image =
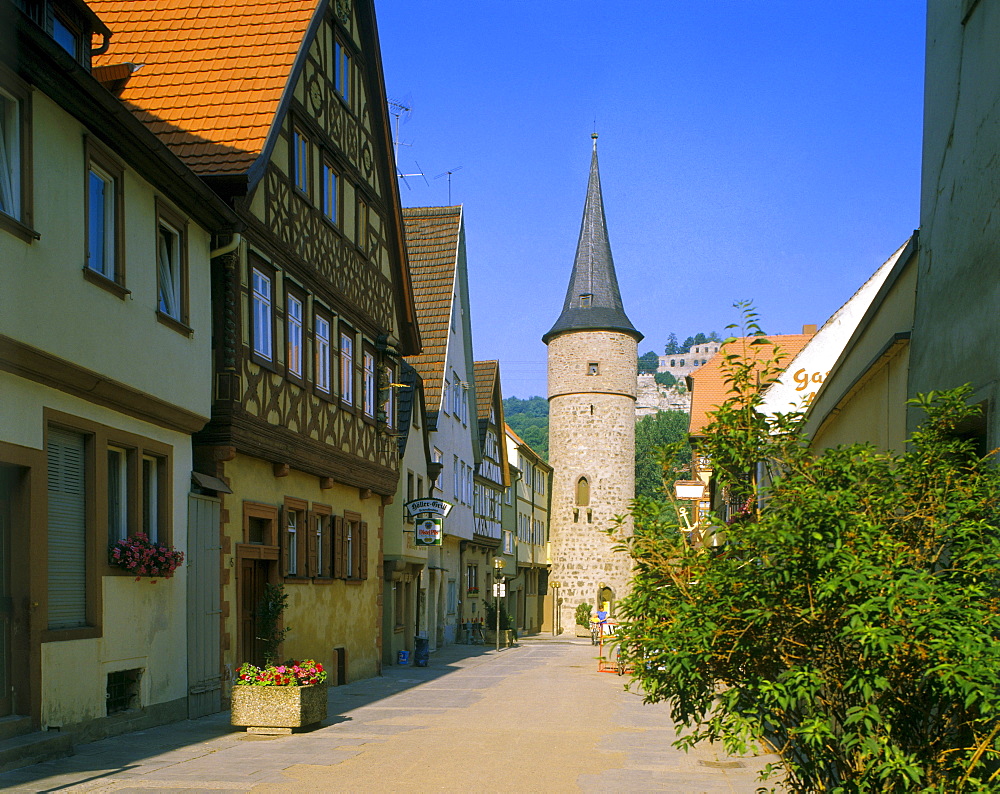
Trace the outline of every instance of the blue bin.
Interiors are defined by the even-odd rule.
[[[429,660],[429,638],[417,636],[414,639],[414,666],[421,667],[427,667]]]
[[[400,650],[398,653],[398,665],[409,665],[409,650]]]

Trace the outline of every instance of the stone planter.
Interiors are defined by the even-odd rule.
[[[515,632],[512,630],[502,630],[500,636],[500,647],[513,647],[515,641],[514,636]],[[492,629],[484,629],[484,642],[486,647],[496,647],[496,631]]]
[[[238,727],[246,727],[248,733],[261,734],[290,734],[294,728],[300,728],[321,722],[327,717],[327,685],[323,683],[309,686],[266,686],[236,685],[232,687],[231,724]]]

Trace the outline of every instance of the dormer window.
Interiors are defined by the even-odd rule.
[[[80,45],[80,35],[77,29],[60,14],[56,12],[53,16],[52,29],[52,36],[55,41],[75,59],[79,61]]]
[[[585,293],[580,295],[580,308],[590,308],[592,304],[593,295],[589,293]]]

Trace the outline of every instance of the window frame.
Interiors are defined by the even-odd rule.
[[[334,68],[333,83],[334,92],[345,105],[350,109],[353,96],[353,92],[351,83],[353,70],[352,66],[353,54],[340,38],[336,36],[334,40],[333,63]]]
[[[337,394],[342,405],[353,410],[356,404],[355,371],[356,365],[354,352],[357,345],[356,334],[353,329],[341,322],[338,327],[338,382]],[[346,356],[344,342],[349,342],[349,349]]]
[[[84,248],[84,274],[87,279],[123,299],[131,292],[126,288],[126,278],[124,190],[124,165],[90,136],[85,136],[84,198],[85,241]],[[99,270],[91,265],[91,176],[96,170],[98,178],[102,176],[100,172],[111,181],[112,194],[109,200],[113,226],[109,233],[105,228],[104,237],[105,257],[108,253],[107,248],[111,246],[110,256],[113,272],[110,277],[105,270]]]
[[[285,354],[284,361],[286,378],[290,381],[299,385],[304,385],[307,375],[306,369],[307,357],[306,353],[307,347],[307,299],[305,293],[294,287],[286,281],[284,288],[284,340]],[[297,358],[293,354],[292,338],[294,324],[298,330],[297,371],[292,367]],[[291,308],[293,302],[299,305],[299,315],[295,319],[297,324],[293,323],[293,314]]]
[[[188,219],[168,205],[158,195],[155,200],[156,212],[156,239],[157,285],[156,314],[159,321],[179,332],[190,336],[193,332],[190,325],[189,267],[188,248]],[[170,232],[176,235],[177,255],[177,272],[174,279],[179,295],[178,317],[161,310],[160,238],[164,227]]]
[[[324,153],[322,158],[321,171],[320,199],[320,210],[323,217],[327,222],[339,229],[342,229],[342,181],[341,170],[335,166],[329,154]],[[329,179],[332,175],[334,182],[332,192],[329,188]],[[333,202],[332,213],[330,213],[329,201],[332,197]]]
[[[312,381],[315,393],[324,400],[334,401],[337,395],[335,373],[337,360],[333,343],[336,326],[332,313],[314,303],[312,335],[313,339],[313,376]],[[319,323],[325,323],[327,330],[325,361],[321,361],[322,351],[322,341],[319,335]],[[326,386],[320,383],[321,364],[325,364],[326,370]]]
[[[102,577],[134,575],[108,562],[108,551],[112,543],[108,530],[109,495],[107,453],[112,447],[125,453],[126,479],[126,537],[131,537],[142,531],[143,500],[141,470],[141,462],[144,457],[157,460],[157,492],[156,509],[158,541],[173,546],[173,483],[174,447],[163,442],[47,408],[42,412],[45,430],[44,449],[48,450],[48,436],[50,429],[81,435],[84,439],[85,549],[85,596],[87,625],[73,628],[48,628],[47,605],[47,573],[43,575],[42,591],[46,593],[46,614],[39,617],[42,622],[41,642],[102,637]],[[42,554],[47,555],[48,532],[46,528]]]
[[[377,357],[375,349],[363,343],[361,361],[361,402],[362,416],[367,421],[375,423],[379,406],[378,393],[378,372]]]
[[[17,134],[16,159],[0,166],[9,169],[9,175],[12,181],[11,189],[15,203],[15,214],[0,210],[0,228],[18,237],[29,244],[40,237],[33,229],[32,109],[32,91],[30,85],[0,63],[0,92],[12,106],[16,117],[14,124]]]
[[[315,554],[312,547],[313,541],[309,541],[308,555],[309,575],[315,580],[323,582],[334,581],[334,537],[333,514],[332,506],[324,504],[314,503],[308,513],[309,529],[311,536],[315,538]],[[320,538],[315,530],[317,521],[323,530]]]
[[[248,263],[248,282],[247,280],[249,351],[251,360],[268,369],[275,370],[277,365],[275,359],[277,335],[276,330],[276,313],[277,273],[275,268],[257,256],[250,256]],[[266,356],[257,349],[259,335],[254,274],[256,270],[270,285],[269,305],[267,329],[269,334],[270,356]]]
[[[280,567],[283,580],[289,583],[307,582],[311,578],[308,569],[308,554],[309,514],[307,501],[286,496],[283,501],[280,519],[279,542],[281,561]],[[291,566],[294,560],[295,566],[294,571]],[[291,529],[293,522],[295,529]]]
[[[312,164],[312,144],[310,135],[306,133],[302,125],[294,121],[291,126],[290,145],[290,173],[292,186],[297,193],[311,202]],[[304,160],[301,158],[304,152]]]

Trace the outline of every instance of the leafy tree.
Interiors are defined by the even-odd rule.
[[[665,482],[663,477],[664,465],[671,474],[688,468],[691,458],[691,451],[687,441],[689,418],[687,413],[679,411],[665,411],[639,419],[635,427],[635,493],[637,497],[657,498],[664,496],[664,487],[672,488],[674,477]],[[665,453],[664,447],[670,447]],[[661,459],[666,453],[667,459]]]
[[[709,335],[706,341],[711,342],[721,342],[723,341],[719,336],[717,332],[713,331]]]
[[[685,353],[689,351],[691,347],[695,345],[695,338],[692,336],[688,336],[681,345],[680,353]]]
[[[694,338],[693,343],[696,345],[704,344],[708,341],[708,337],[703,333],[698,332]]]
[[[522,400],[515,397],[507,398],[503,400],[505,420],[519,437],[545,460],[548,461],[548,434],[549,420],[548,415],[549,407],[546,398],[535,396],[527,400]]]
[[[655,373],[659,363],[659,358],[655,351],[650,351],[638,357],[638,373]]]
[[[668,372],[657,372],[654,376],[654,381],[658,384],[663,385],[669,388],[675,386],[678,382],[675,376]]]
[[[665,355],[670,355],[682,352],[675,333],[671,333],[668,338],[665,348]]]
[[[632,593],[623,604],[622,647],[649,702],[670,700],[673,720],[686,731],[676,744],[687,748],[704,739],[720,742],[730,754],[767,744],[779,751],[784,785],[797,791],[875,792],[918,791],[997,791],[1000,719],[1000,472],[955,431],[979,411],[966,404],[969,388],[929,394],[911,401],[927,414],[905,453],[881,453],[866,444],[817,451],[808,449],[798,414],[767,418],[759,411],[761,386],[783,362],[762,335],[746,353],[727,352],[725,365],[731,391],[710,425],[704,451],[712,458],[717,484],[744,506],[727,526],[714,519],[703,529],[709,542],[723,542],[707,550],[690,545],[679,527],[677,506],[669,501],[637,498],[633,512],[635,533],[624,542],[636,564]],[[778,477],[769,486],[750,475],[761,461]],[[744,332],[759,333],[755,316],[747,306]]]

